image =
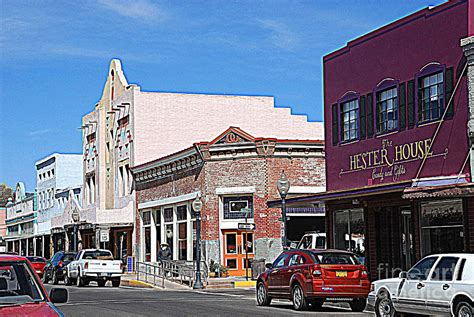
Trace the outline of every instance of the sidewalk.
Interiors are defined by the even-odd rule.
[[[157,286],[153,285],[153,280],[151,276],[148,281],[149,282],[141,281],[137,280],[137,274],[123,274],[121,280],[121,286],[125,286],[141,288],[152,288],[161,290],[170,290],[174,291],[179,290],[188,290],[192,289],[187,286],[165,280],[164,284],[165,288],[163,289],[161,286],[162,280],[157,280],[156,282]]]
[[[255,288],[256,284],[256,281],[250,279],[246,281],[245,277],[227,277],[225,278],[209,278],[206,288],[211,289],[222,289],[243,288],[241,289]],[[125,286],[143,288],[153,288],[163,290],[162,286],[161,288],[162,283],[161,279],[156,279],[156,287],[153,283],[153,277],[151,276],[149,277],[147,282],[139,280],[137,280],[137,274],[122,274],[121,285]],[[192,290],[192,288],[186,285],[182,285],[182,284],[165,280],[164,286],[165,286],[164,290]]]

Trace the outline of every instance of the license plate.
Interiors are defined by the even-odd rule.
[[[101,276],[108,276],[108,273],[101,273]]]
[[[336,271],[336,277],[347,277],[347,271]]]

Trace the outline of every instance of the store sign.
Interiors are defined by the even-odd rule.
[[[384,182],[385,178],[394,182],[399,181],[401,176],[409,172],[406,167],[406,163],[426,160],[435,157],[442,156],[446,159],[448,152],[447,147],[442,153],[433,153],[431,147],[433,139],[429,138],[408,143],[394,144],[392,140],[388,139],[381,139],[381,148],[373,149],[368,151],[356,153],[349,156],[348,166],[348,170],[340,169],[340,176],[347,174],[365,171],[371,171],[370,177],[372,181]],[[413,174],[417,171],[411,171]]]

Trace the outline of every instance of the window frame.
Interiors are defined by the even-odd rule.
[[[337,102],[338,125],[339,143],[341,145],[361,140],[360,139],[360,94],[353,91],[351,91],[344,94],[344,96],[340,98]],[[342,105],[353,101],[357,101],[357,112],[355,121],[357,125],[356,136],[355,138],[350,138],[346,140],[344,138],[343,128],[344,124],[342,108]]]
[[[441,120],[443,114],[446,109],[446,64],[428,64],[421,69],[415,76],[415,87],[414,91],[415,97],[415,119],[418,126],[432,123]],[[425,120],[420,120],[420,116],[419,113],[421,109],[420,108],[419,92],[420,88],[420,80],[426,77],[436,74],[442,72],[443,74],[443,84],[442,82],[443,90],[443,102],[441,106],[440,105],[439,117],[435,119]]]
[[[373,90],[372,105],[367,104],[367,107],[372,107],[373,118],[374,136],[380,136],[397,131],[400,131],[400,113],[399,109],[400,105],[400,81],[390,78],[388,78],[381,81]],[[377,116],[379,115],[378,108],[378,95],[383,92],[395,88],[396,94],[396,99],[397,103],[395,108],[397,113],[397,127],[392,129],[383,130],[379,131],[377,123]]]

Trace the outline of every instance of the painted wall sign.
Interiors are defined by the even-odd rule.
[[[440,156],[446,159],[448,152],[448,147],[443,151],[435,154],[431,148],[431,138],[428,138],[407,143],[395,144],[391,139],[381,139],[381,147],[353,154],[349,156],[348,165],[347,169],[341,169],[339,175],[341,177],[348,174],[366,171],[370,171],[369,179],[373,182],[383,182],[387,179],[393,182],[399,181],[401,176],[407,174],[407,168],[406,163],[417,161],[421,161]],[[413,170],[412,174],[417,172]]]

